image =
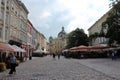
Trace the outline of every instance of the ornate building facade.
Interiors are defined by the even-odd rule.
[[[24,50],[24,52],[23,57],[24,55],[27,59],[27,57],[31,57],[34,50],[39,48],[40,45],[40,48],[44,48],[45,51],[46,49],[46,37],[45,39],[44,35],[37,31],[30,21],[29,19],[28,21],[28,16],[29,12],[24,4],[21,0],[0,0],[0,43],[3,44],[7,44],[6,49],[7,48],[7,46],[10,47],[7,45],[14,45]],[[1,53],[1,48],[0,49],[0,53]],[[2,53],[3,55],[3,51],[2,51]],[[5,48],[3,49],[2,50],[4,50]]]
[[[64,48],[65,50],[66,42],[66,32],[64,31],[64,27],[62,27],[62,29],[58,34],[57,38],[53,38],[51,37],[49,38],[50,46],[50,53],[56,53],[54,54],[61,53]]]

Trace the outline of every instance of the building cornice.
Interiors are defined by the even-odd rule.
[[[16,0],[21,7],[25,10],[28,15],[29,12],[28,10],[22,1],[18,0]]]

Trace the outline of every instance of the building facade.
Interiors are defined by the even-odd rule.
[[[0,27],[0,41],[3,42],[7,43],[14,44],[21,47],[23,41],[25,44],[27,41],[27,23],[28,13],[29,13],[25,6],[21,1],[17,0],[1,0],[0,5],[1,3],[0,8],[0,15],[1,13],[0,17],[1,15],[0,24],[1,22]]]
[[[50,45],[47,41],[46,44],[46,54],[50,54]]]
[[[42,34],[36,30],[30,21],[29,19],[28,21],[28,16],[29,12],[24,4],[21,0],[0,0],[0,42],[2,43],[6,43],[11,45],[15,45],[25,50],[25,54],[24,55],[27,59],[27,57],[31,57],[32,56],[32,52],[36,49],[37,49],[38,43],[42,49],[43,47],[45,51],[46,49],[45,50],[46,46],[46,40],[43,34]],[[39,38],[38,34],[42,35]]]
[[[62,29],[58,34],[57,38],[53,38],[51,37],[49,38],[50,46],[50,53],[52,54],[53,53],[58,54],[56,53],[61,53],[63,49],[64,51],[66,44],[66,32],[64,31],[64,27],[62,27]]]
[[[40,43],[41,46],[41,50],[45,53],[46,53],[46,47],[47,43],[45,42],[47,42],[45,37],[41,32],[40,36],[41,42],[40,40],[41,45]]]
[[[101,37],[97,35],[101,35],[100,34],[102,30],[102,23],[106,21],[107,17],[108,17],[109,11],[105,14],[98,20],[88,29],[89,35],[89,36],[91,39],[89,43],[89,45],[93,46],[96,45],[107,46],[108,39],[103,36]],[[107,29],[108,28],[104,29],[104,32],[103,30],[104,34],[107,33]],[[94,37],[90,37],[93,36],[94,35]],[[95,37],[95,35],[96,35],[96,36]]]
[[[33,26],[31,22],[29,21],[31,20],[28,20],[27,33],[27,57],[29,57],[31,59],[33,51],[32,38],[32,30]]]
[[[42,54],[42,53],[46,54],[47,50],[46,52],[47,44],[46,39],[44,35],[42,33],[38,32],[37,34],[36,41],[36,45],[33,55],[34,53],[38,53]]]

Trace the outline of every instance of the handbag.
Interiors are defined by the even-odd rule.
[[[15,65],[18,66],[19,66],[20,61],[18,60],[17,59]]]

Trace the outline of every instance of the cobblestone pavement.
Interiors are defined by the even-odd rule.
[[[66,59],[63,57],[62,56],[60,60],[56,59],[58,58],[54,59],[51,57],[53,56],[45,56],[47,57],[40,58],[36,58],[32,60],[27,61],[20,64],[17,68],[17,73],[13,75],[10,75],[8,74],[9,70],[3,71],[5,72],[0,73],[0,80],[119,80],[120,72],[119,74],[120,69],[120,61],[113,61],[113,62],[109,59],[77,59]],[[116,75],[118,76],[112,76],[111,74],[107,74],[109,73],[109,69],[110,70],[112,74]],[[116,68],[118,68],[119,68],[119,69],[115,69]],[[116,71],[116,74],[114,74],[115,72]],[[109,66],[113,65],[112,66],[112,67]],[[97,67],[100,66],[102,67]],[[115,62],[115,66],[114,64]],[[118,63],[118,67],[117,65]],[[116,70],[114,71],[114,69]],[[99,66],[96,66],[97,65]],[[116,67],[113,67],[114,66]],[[110,68],[107,68],[108,67]]]
[[[81,62],[80,63],[88,67],[103,73],[110,76],[114,78],[118,78],[116,79],[120,80],[120,59],[115,60],[107,59],[91,59],[87,60],[81,60]]]

